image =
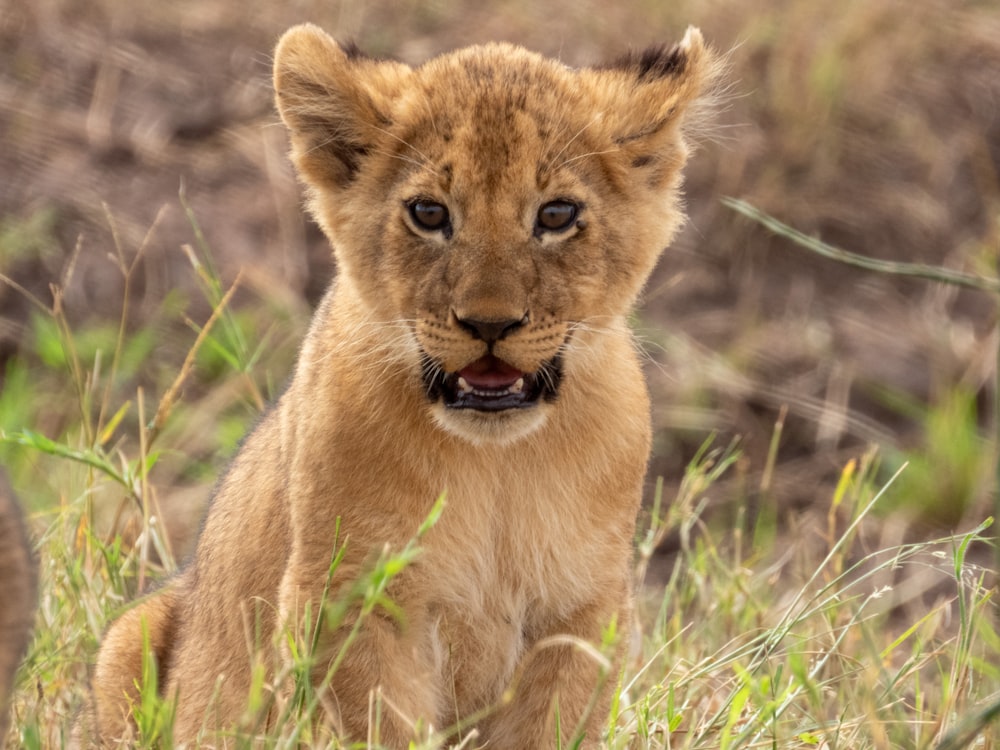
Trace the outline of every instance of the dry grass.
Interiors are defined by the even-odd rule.
[[[658,439],[651,475],[665,477],[665,516],[644,548],[648,599],[613,747],[931,747],[997,704],[999,640],[992,619],[993,559],[984,543],[946,532],[976,529],[988,514],[996,449],[990,405],[995,398],[996,309],[991,296],[935,284],[886,278],[812,258],[722,207],[720,196],[741,197],[805,232],[864,255],[994,275],[1000,243],[1000,8],[970,0],[733,3],[711,0],[676,3],[505,2],[237,3],[126,4],[118,0],[0,0],[0,272],[28,294],[0,283],[0,458],[29,509],[43,560],[43,595],[36,642],[21,677],[16,709],[21,736],[8,747],[61,747],[103,627],[147,578],[157,578],[184,556],[209,488],[247,425],[285,379],[310,306],[333,272],[324,240],[303,218],[267,84],[270,46],[286,25],[310,19],[372,51],[416,62],[441,49],[494,38],[511,39],[579,65],[680,34],[692,22],[731,56],[733,97],[689,169],[690,226],[661,264],[636,324],[648,346]],[[241,287],[199,351],[157,435],[144,428],[179,375],[198,331],[242,269]],[[720,446],[741,435],[739,458],[708,482],[701,446],[713,430]],[[903,461],[910,465],[869,511],[861,512]],[[996,732],[987,729],[976,747],[996,747]]]

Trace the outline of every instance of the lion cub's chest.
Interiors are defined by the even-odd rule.
[[[455,694],[467,707],[480,707],[499,700],[523,654],[596,596],[609,594],[607,571],[601,571],[600,553],[606,531],[595,527],[586,510],[587,501],[582,488],[564,480],[521,472],[517,477],[467,476],[455,481],[448,490],[448,504],[437,526],[427,536],[422,568],[444,678],[455,684]],[[618,553],[619,562],[629,559],[627,549]]]
[[[490,605],[501,606],[512,619],[529,607],[540,613],[571,608],[590,595],[590,583],[595,575],[594,545],[600,546],[608,530],[600,527],[589,507],[600,501],[587,495],[596,491],[578,478],[562,476],[548,468],[534,467],[508,471],[503,468],[490,467],[453,477],[446,487],[446,507],[436,528],[429,534],[426,546],[439,579],[438,594],[462,609],[486,608]]]

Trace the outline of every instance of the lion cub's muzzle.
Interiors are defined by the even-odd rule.
[[[521,320],[486,321],[456,318],[454,322],[473,337],[486,343],[488,352],[455,372],[446,372],[427,355],[424,360],[422,372],[427,395],[433,401],[440,399],[449,408],[493,412],[532,407],[542,400],[551,401],[556,397],[562,377],[562,363],[560,354],[546,361],[535,372],[525,372],[493,354],[494,344],[528,323],[526,314]]]
[[[427,395],[433,401],[441,399],[446,407],[458,409],[471,409],[490,412],[532,407],[541,400],[551,401],[556,397],[562,376],[562,357],[557,356],[543,364],[537,371],[530,373],[523,372],[491,354],[487,354],[458,371],[451,373],[441,371],[429,357],[424,359],[423,376]]]

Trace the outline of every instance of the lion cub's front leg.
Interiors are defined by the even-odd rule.
[[[301,587],[297,591],[287,578],[282,591],[282,608],[287,623],[291,614],[297,623],[317,622],[320,631],[311,654],[311,678],[329,722],[342,739],[371,742],[378,746],[404,748],[419,735],[425,735],[441,712],[440,662],[436,628],[423,613],[427,608],[407,602],[405,620],[399,620],[379,608],[362,614],[359,603],[343,614],[339,600],[323,606],[321,589],[314,592],[305,605]],[[312,641],[310,633],[302,633],[305,643]],[[317,615],[306,615],[307,608],[310,612],[326,609]]]
[[[552,634],[539,639],[524,657],[511,688],[510,702],[484,723],[482,728],[490,739],[490,750],[516,750],[520,748],[537,748],[574,747],[577,740],[582,740],[581,748],[595,748],[599,746],[608,716],[611,697],[620,667],[621,648],[617,648],[611,661],[596,650],[599,634],[615,620],[627,621],[627,603],[616,614],[599,605],[581,610],[570,622],[561,622],[549,628]]]

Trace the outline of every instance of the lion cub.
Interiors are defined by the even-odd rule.
[[[414,68],[341,47],[315,26],[288,30],[275,52],[274,77],[278,110],[290,133],[293,159],[308,190],[310,210],[332,243],[339,274],[316,314],[288,389],[245,442],[211,505],[193,560],[179,576],[111,626],[100,652],[93,682],[95,738],[106,744],[130,736],[145,627],[158,662],[161,692],[177,699],[174,741],[191,742],[207,729],[265,727],[279,716],[289,639],[319,618],[320,631],[310,642],[322,723],[343,738],[403,748],[417,731],[451,729],[454,742],[475,727],[479,742],[494,750],[550,747],[577,734],[587,747],[600,743],[619,664],[594,657],[604,632],[628,630],[632,541],[650,444],[649,402],[627,317],[660,252],[683,221],[677,192],[687,152],[682,132],[685,111],[703,90],[715,66],[696,29],[673,49],[653,49],[602,67],[576,70],[505,43],[454,51]],[[363,619],[342,653],[359,613],[322,614],[322,601],[342,598],[381,550],[402,550],[444,492],[448,502],[438,522],[420,540],[420,556],[388,585],[391,602]],[[247,714],[253,664],[263,664],[277,698],[256,717]],[[343,557],[330,578],[331,558],[343,546]]]

